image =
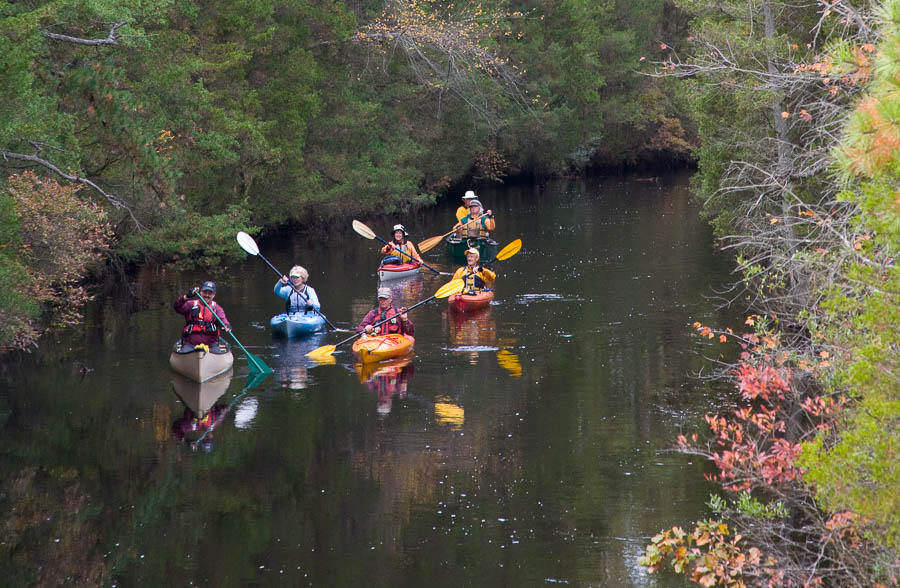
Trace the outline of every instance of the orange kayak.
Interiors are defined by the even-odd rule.
[[[352,349],[362,363],[370,363],[403,356],[412,351],[414,337],[397,334],[386,334],[388,335],[363,336],[354,343]]]
[[[473,295],[465,294],[456,294],[449,297],[448,301],[450,308],[461,312],[465,312],[488,307],[493,299],[494,295],[493,291],[482,291]]]

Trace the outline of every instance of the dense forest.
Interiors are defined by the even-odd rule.
[[[430,203],[461,182],[500,182],[519,174],[550,175],[601,167],[698,163],[695,190],[725,249],[732,252],[743,277],[730,293],[731,303],[750,309],[744,325],[695,325],[701,337],[743,347],[739,362],[722,370],[736,382],[743,406],[730,414],[708,415],[709,434],[687,433],[677,440],[681,450],[711,459],[724,492],[709,501],[714,517],[685,530],[678,525],[655,536],[641,561],[652,570],[673,569],[704,585],[893,585],[900,574],[900,396],[899,358],[900,276],[896,264],[900,234],[900,0],[717,1],[689,0],[484,2],[459,4],[432,1],[344,2],[336,0],[122,3],[94,2],[9,2],[0,7],[0,167],[0,344],[8,348],[32,346],[43,329],[77,322],[85,278],[100,269],[152,262],[214,265],[236,253],[232,235],[363,211],[395,212]]]

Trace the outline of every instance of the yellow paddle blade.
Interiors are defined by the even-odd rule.
[[[358,220],[354,219],[352,222],[352,226],[355,232],[368,239],[375,239],[376,237],[375,233],[365,224]]]
[[[464,288],[465,282],[461,279],[454,279],[440,287],[435,293],[433,297],[440,298],[445,298],[453,294],[460,292]]]
[[[498,262],[509,258],[513,256],[519,252],[522,246],[522,242],[521,239],[516,239],[499,251],[495,258]]]
[[[499,350],[497,356],[498,364],[505,369],[514,377],[521,377],[522,373],[522,367],[519,359],[516,354],[506,350]]]
[[[417,246],[419,252],[422,253],[426,252],[438,245],[444,239],[446,235],[440,235],[421,241]]]
[[[331,363],[331,354],[336,350],[336,345],[327,345],[316,348],[305,355],[317,361],[327,362]]]

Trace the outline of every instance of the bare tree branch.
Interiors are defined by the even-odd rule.
[[[35,153],[30,155],[12,152],[4,149],[0,151],[0,155],[7,161],[11,159],[21,161],[29,162],[37,164],[55,173],[61,177],[69,181],[86,185],[92,188],[104,197],[114,208],[125,210],[128,214],[139,230],[143,230],[143,226],[138,220],[129,206],[122,200],[116,196],[105,191],[92,181],[86,178],[76,175],[65,173],[58,167],[49,161],[39,156],[43,149],[43,145],[30,140],[30,144],[35,147]]]
[[[108,45],[117,45],[119,37],[118,29],[127,24],[124,20],[112,24],[110,29],[106,38],[100,39],[88,39],[55,33],[45,30],[44,35],[49,38],[54,40],[76,44],[93,46]]]

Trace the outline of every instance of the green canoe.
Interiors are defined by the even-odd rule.
[[[496,256],[498,249],[498,243],[492,239],[484,237],[472,238],[460,238],[453,235],[446,238],[446,249],[450,258],[456,261],[466,262],[465,252],[468,248],[473,247],[479,250],[480,262],[488,262],[493,260]]]

